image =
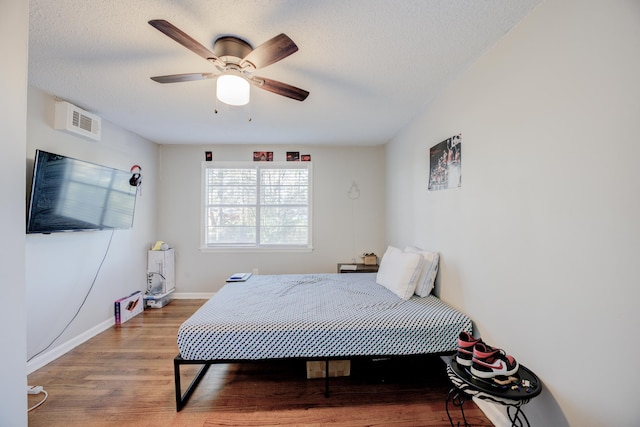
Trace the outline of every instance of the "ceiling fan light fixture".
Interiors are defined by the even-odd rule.
[[[235,74],[223,74],[217,78],[217,92],[216,92],[218,100],[226,104],[236,106],[240,106],[248,104],[250,100],[250,83],[242,76]]]
[[[310,92],[282,82],[250,75],[253,71],[266,67],[279,61],[298,51],[298,47],[286,34],[282,33],[266,41],[254,49],[249,43],[235,36],[226,36],[215,39],[213,52],[183,31],[166,20],[156,19],[149,21],[149,24],[165,35],[204,59],[211,62],[222,74],[217,81],[217,100],[225,104],[233,106],[243,106],[249,103],[250,97],[250,85],[254,85],[263,90],[298,101],[304,101],[308,96]],[[172,83],[215,78],[217,73],[183,73],[179,74],[150,77],[154,81],[161,83]],[[229,85],[229,80],[234,81]]]

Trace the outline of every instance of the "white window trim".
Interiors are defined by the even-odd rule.
[[[206,217],[205,213],[206,193],[206,170],[209,168],[221,167],[230,168],[271,168],[276,169],[293,168],[300,168],[300,162],[265,162],[243,161],[203,161],[201,164],[201,178],[200,223],[199,233],[200,243],[200,251],[204,253],[213,252],[236,253],[272,253],[276,252],[281,253],[290,253],[309,252],[313,251],[313,220],[312,216],[313,210],[313,168],[311,162],[303,162],[309,173],[309,193],[308,212],[309,227],[308,231],[309,235],[309,245],[291,246],[279,245],[275,246],[263,245],[264,246],[220,245],[213,247],[206,245],[205,240]]]

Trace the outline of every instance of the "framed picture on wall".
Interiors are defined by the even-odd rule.
[[[286,152],[286,160],[289,161],[299,161],[300,159],[300,153],[298,152],[288,152],[290,151]]]
[[[261,151],[254,151],[253,154],[253,160],[256,161],[273,161],[273,152]]]
[[[461,133],[446,139],[430,148],[429,155],[429,162],[430,166],[429,173],[428,190],[432,191],[448,189],[461,187]]]

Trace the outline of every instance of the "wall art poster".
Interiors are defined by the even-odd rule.
[[[298,161],[300,160],[300,156],[299,152],[286,152],[286,160],[289,161]]]
[[[429,191],[441,190],[461,187],[461,133],[443,141],[430,148],[430,167],[428,187]]]
[[[254,151],[253,154],[253,160],[256,161],[273,161],[273,152],[261,151]]]

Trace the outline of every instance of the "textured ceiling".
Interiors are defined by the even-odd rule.
[[[542,0],[182,0],[30,0],[29,84],[73,103],[113,123],[161,144],[209,144],[232,143],[375,145],[385,143],[425,107],[441,88],[467,68],[530,12]],[[233,35],[245,39],[255,47],[280,33],[286,33],[298,46],[300,51],[255,73],[308,90],[311,94],[303,103],[252,87],[250,106],[233,112],[223,109],[216,115],[215,79],[160,85],[149,78],[158,75],[215,71],[214,66],[161,33],[146,23],[152,19],[166,19],[208,48],[220,35]]]

